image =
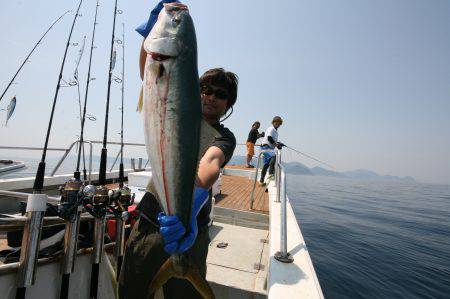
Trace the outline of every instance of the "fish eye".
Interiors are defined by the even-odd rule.
[[[174,26],[175,26],[179,25],[181,21],[179,17],[174,17],[173,19],[172,17],[172,22]]]

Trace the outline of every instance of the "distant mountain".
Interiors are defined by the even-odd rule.
[[[354,179],[362,179],[377,180],[394,181],[415,182],[416,182],[414,178],[410,176],[402,177],[395,176],[389,175],[380,175],[375,172],[369,170],[359,169],[358,170],[343,172],[344,175],[349,178]]]
[[[287,173],[293,174],[308,175],[314,175],[312,171],[306,166],[298,162],[287,162],[289,163],[284,163],[285,171]]]
[[[344,175],[349,178],[358,179],[377,179],[381,176],[376,173],[372,171],[368,170],[361,169],[357,169],[357,170],[343,172]]]
[[[310,169],[311,171],[314,175],[325,176],[340,177],[344,178],[347,177],[343,174],[338,172],[325,169],[321,167],[317,167],[317,166]]]
[[[326,176],[340,178],[356,179],[373,180],[396,181],[408,182],[412,183],[416,182],[414,178],[409,176],[405,177],[400,177],[389,175],[380,175],[373,171],[363,169],[359,169],[351,171],[341,172],[332,171],[318,166],[310,168],[299,162],[294,161],[294,162],[283,163],[286,173],[290,174],[305,175]],[[246,156],[233,156],[228,165],[246,165]],[[252,160],[256,167],[255,159]]]

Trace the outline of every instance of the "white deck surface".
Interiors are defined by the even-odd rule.
[[[270,241],[269,276],[268,282],[269,286],[269,299],[288,298],[323,298],[323,294],[318,280],[307,248],[289,201],[287,203],[287,250],[294,258],[294,262],[287,264],[277,261],[274,257],[275,253],[280,250],[281,207],[281,203],[275,202],[276,194],[276,189],[272,180],[269,185],[270,228],[270,232],[271,236]]]
[[[268,240],[268,230],[263,230],[243,227],[215,222],[210,228],[211,241],[207,259],[207,280],[211,283],[217,298],[254,298],[255,294],[250,293],[259,293],[264,298],[266,294],[265,288],[267,275],[268,249],[268,244],[260,240]],[[218,248],[217,245],[221,242],[229,243],[226,248]],[[261,264],[264,266],[259,270],[255,269],[255,264]]]

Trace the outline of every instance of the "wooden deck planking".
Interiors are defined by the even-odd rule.
[[[216,205],[232,209],[246,211],[250,211],[250,201],[250,197],[253,186],[253,179],[245,177],[222,175],[222,194],[217,197]],[[251,211],[261,213],[268,214],[269,210],[268,197],[268,193],[265,192],[266,188],[262,186],[261,188],[257,182],[254,197],[254,209]],[[118,183],[106,184],[107,189],[114,189],[118,188]],[[242,166],[235,166],[230,168],[249,169]]]
[[[250,197],[253,186],[253,180],[245,177],[230,176],[224,175],[222,178],[222,184],[221,195],[217,196],[216,205],[223,207],[237,210],[250,211]],[[261,187],[257,184],[255,189],[254,200],[254,207],[253,212],[268,214],[268,193],[265,192],[265,188]]]

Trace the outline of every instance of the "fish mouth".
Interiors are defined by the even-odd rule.
[[[155,52],[150,52],[149,54],[152,58],[154,60],[160,62],[168,60],[174,57],[172,56],[163,54]]]

